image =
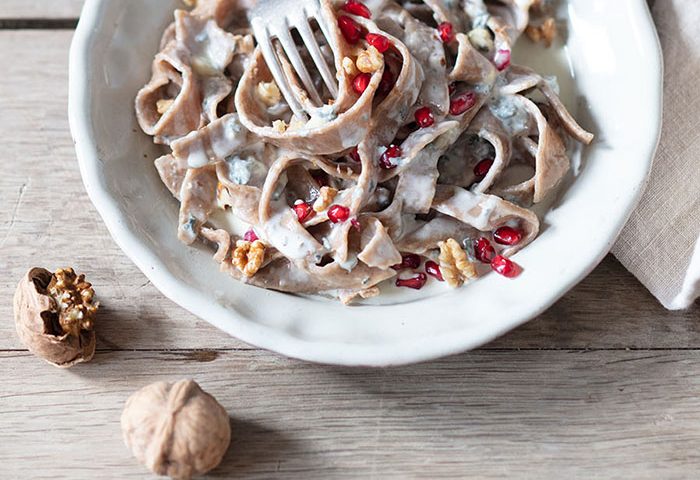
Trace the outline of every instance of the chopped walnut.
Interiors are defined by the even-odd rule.
[[[268,82],[262,82],[258,83],[256,90],[257,95],[264,104],[268,106],[273,106],[277,104],[281,101],[281,93],[279,89],[274,80]]]
[[[75,336],[82,330],[92,330],[96,313],[98,308],[98,303],[93,303],[94,291],[91,284],[85,281],[85,276],[82,274],[78,276],[71,267],[66,269],[58,269],[54,274],[47,288],[48,293],[56,300],[58,311],[58,319],[63,332]]]
[[[477,273],[474,264],[470,262],[465,251],[464,251],[456,240],[450,238],[445,241],[438,244],[440,251],[439,258],[440,270],[445,281],[452,287],[459,287],[466,281],[477,277]]]
[[[158,114],[162,115],[166,113],[171,107],[173,105],[174,101],[173,99],[161,99],[156,102],[156,107]]]
[[[370,46],[365,50],[359,53],[357,57],[356,64],[358,70],[364,73],[372,73],[382,68],[384,61],[383,56],[374,46]]]
[[[531,25],[527,27],[526,32],[527,35],[534,43],[543,42],[546,47],[550,47],[557,34],[557,28],[555,20],[553,17],[549,17],[539,26],[533,26]]]
[[[484,28],[475,28],[468,33],[468,37],[472,45],[478,49],[482,51],[491,51],[494,47],[494,41],[492,35],[488,29]]]
[[[183,4],[184,2],[187,6],[192,8],[197,6],[197,4],[198,0],[183,0]]]
[[[322,212],[331,205],[334,199],[338,192],[335,188],[324,186],[319,190],[319,195],[313,205],[314,211],[318,212]]]
[[[263,242],[259,240],[252,242],[240,240],[236,242],[236,247],[232,255],[232,259],[233,265],[239,269],[246,277],[252,277],[260,268],[264,260],[265,252],[265,246]]]
[[[276,120],[272,122],[272,127],[276,132],[280,133],[284,133],[287,129],[288,127],[285,121],[281,120]]]
[[[350,76],[354,77],[358,72],[357,68],[354,61],[350,58],[345,56],[342,60],[341,64],[344,71],[348,76]]]

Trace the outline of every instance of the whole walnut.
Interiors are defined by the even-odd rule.
[[[20,340],[33,353],[52,364],[61,367],[69,367],[77,363],[89,361],[94,355],[96,342],[93,328],[98,305],[94,300],[94,291],[83,275],[78,275],[70,268],[60,269],[53,273],[43,268],[31,268],[19,283],[14,298],[15,325]]]
[[[229,445],[231,433],[228,414],[215,398],[203,391],[194,380],[182,380],[175,383],[157,382],[147,386],[136,392],[127,400],[121,418],[121,425],[125,443],[140,462],[159,475],[167,475],[175,479],[189,479],[194,476],[203,474],[216,467],[221,461]]]

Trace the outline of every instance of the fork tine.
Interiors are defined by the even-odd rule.
[[[277,38],[281,45],[288,59],[294,68],[295,72],[299,77],[304,85],[312,101],[319,105],[323,103],[318,93],[307,69],[288,30],[285,30],[277,32]]]
[[[338,94],[337,86],[334,77],[327,64],[322,54],[319,46],[308,22],[304,19],[295,25],[294,25],[301,37],[324,81],[333,98],[337,98]]]
[[[293,94],[282,69],[278,59],[273,49],[266,26],[260,22],[252,21],[251,25],[267,65],[282,94],[295,115],[303,119],[308,118],[302,106]]]

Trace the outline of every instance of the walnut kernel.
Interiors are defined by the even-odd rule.
[[[76,275],[72,268],[58,269],[54,274],[43,268],[32,268],[24,277],[18,285],[14,298],[15,326],[20,340],[34,354],[59,367],[69,367],[75,364],[88,361],[93,357],[95,349],[94,323],[99,304],[94,298],[94,291],[90,283],[86,282],[84,275]]]
[[[175,383],[157,382],[147,386],[131,395],[125,405],[121,418],[121,425],[124,441],[138,461],[143,464],[156,474],[169,476],[175,479],[189,479],[193,476],[201,475],[218,466],[229,446],[231,434],[229,417],[225,409],[209,394],[203,391],[197,383],[192,380],[182,380]]]
[[[372,73],[382,68],[384,61],[383,56],[374,46],[370,46],[358,54],[356,64],[358,70],[364,73]]]
[[[494,41],[492,35],[488,29],[481,27],[472,30],[468,33],[468,37],[472,45],[478,49],[482,51],[491,51],[494,47]]]
[[[331,205],[334,199],[338,192],[335,188],[324,186],[319,190],[319,196],[315,201],[313,205],[314,211],[319,212],[323,211]]]
[[[550,47],[557,35],[557,28],[555,20],[553,17],[549,17],[539,26],[533,26],[531,25],[527,27],[525,32],[530,39],[531,40],[536,43],[542,41],[546,47]]]
[[[274,120],[272,123],[272,128],[278,133],[284,133],[287,129],[288,127],[285,121],[281,120]]]
[[[156,107],[158,114],[162,115],[166,113],[171,107],[173,105],[174,101],[173,99],[159,99],[156,103]]]
[[[259,82],[256,88],[256,92],[258,96],[263,103],[268,106],[273,106],[277,104],[281,101],[281,93],[275,81],[273,80],[269,82]]]
[[[342,66],[344,72],[349,76],[354,77],[358,72],[357,68],[354,61],[350,58],[348,57],[344,57],[341,62],[341,66]]]
[[[445,281],[452,287],[459,287],[466,281],[477,277],[477,273],[474,264],[470,262],[465,251],[464,251],[456,240],[450,238],[445,241],[438,244],[440,251],[439,258],[440,270]]]
[[[252,277],[260,268],[264,260],[265,252],[265,246],[263,242],[259,240],[255,240],[253,243],[243,240],[238,240],[232,255],[232,264],[236,267],[247,277]]]

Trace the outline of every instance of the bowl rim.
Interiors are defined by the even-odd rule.
[[[185,309],[231,335],[251,345],[278,352],[286,356],[319,363],[353,366],[384,366],[401,365],[425,361],[465,351],[483,344],[524,323],[542,313],[591,272],[609,251],[643,194],[661,133],[663,97],[663,64],[661,47],[646,0],[626,0],[638,14],[635,20],[647,39],[655,44],[655,48],[644,61],[659,74],[653,86],[657,101],[648,103],[648,111],[656,120],[655,125],[656,133],[646,150],[648,160],[646,175],[637,182],[634,196],[616,222],[611,240],[604,245],[587,268],[557,284],[537,307],[519,319],[487,331],[482,330],[481,335],[461,336],[453,333],[436,335],[431,342],[406,341],[397,343],[390,351],[384,346],[345,344],[330,342],[323,344],[288,335],[274,334],[270,328],[252,324],[233,311],[227,309],[228,315],[217,315],[217,309],[225,309],[220,305],[214,305],[172,274],[167,267],[129,227],[124,214],[113,200],[100,173],[100,152],[94,140],[90,106],[89,89],[91,78],[87,75],[91,45],[100,32],[96,27],[109,0],[86,1],[70,48],[69,71],[69,121],[82,179],[89,197],[116,243],[162,294]]]

